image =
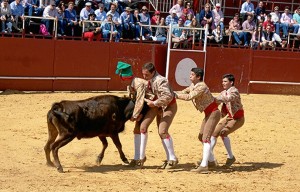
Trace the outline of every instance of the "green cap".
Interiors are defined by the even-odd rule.
[[[120,76],[122,80],[128,80],[133,78],[133,74],[132,67],[130,64],[123,62],[119,61],[117,64],[117,68],[115,73],[118,74],[120,75],[118,76]]]

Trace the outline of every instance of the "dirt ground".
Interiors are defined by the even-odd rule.
[[[147,158],[144,169],[129,168],[123,165],[119,157],[117,150],[110,139],[108,139],[109,145],[101,166],[96,166],[96,157],[100,152],[102,146],[98,138],[74,140],[66,146],[60,149],[59,154],[65,173],[58,173],[55,168],[46,166],[46,162],[43,148],[47,139],[47,130],[46,115],[53,102],[67,99],[72,100],[83,99],[104,93],[95,92],[89,93],[33,93],[0,95],[0,191],[106,191],[243,191],[299,191],[300,185],[300,127],[300,96],[260,95],[241,95],[245,111],[246,123],[241,129],[231,135],[232,148],[237,161],[231,169],[218,169],[206,175],[189,172],[201,157],[202,147],[197,138],[199,125],[204,115],[199,113],[190,102],[178,101],[178,111],[175,119],[171,127],[170,132],[173,137],[175,150],[179,160],[178,168],[170,171],[158,169],[165,157],[162,145],[157,133],[156,127],[153,123],[150,128],[148,143],[146,154]],[[128,159],[133,158],[133,122],[127,122],[125,131],[120,136],[124,151]],[[226,160],[226,152],[221,139],[219,139],[215,149],[215,153],[220,165],[224,164]],[[125,93],[110,93],[121,96]]]

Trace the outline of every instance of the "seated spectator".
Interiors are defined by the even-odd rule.
[[[177,48],[180,42],[182,42],[186,40],[187,39],[187,35],[186,30],[185,30],[181,28],[177,28],[179,27],[183,27],[183,20],[181,17],[178,21],[178,24],[174,25],[172,31],[172,42],[174,42],[173,48]]]
[[[17,33],[18,32],[22,32],[22,27],[21,27],[23,23],[24,17],[24,9],[20,2],[20,0],[16,0],[12,2],[11,1],[10,6],[13,17],[13,23],[14,21],[17,27],[16,28]]]
[[[200,31],[198,30],[192,29],[195,28],[200,28],[199,24],[196,18],[194,17],[192,20],[191,24],[189,25],[190,29],[187,30],[187,35],[188,41],[192,41],[193,39],[194,37],[195,39],[195,41],[198,42],[200,38]]]
[[[94,37],[98,38],[95,40],[100,41],[101,37],[101,30],[100,26],[102,26],[98,23],[91,22],[87,22],[85,23],[84,34],[84,38],[87,38],[89,42],[90,41],[93,41]],[[91,21],[95,21],[96,15],[95,13],[91,13],[90,15],[89,13],[89,19],[87,20]]]
[[[65,11],[66,27],[66,32],[65,30],[66,35],[70,36],[74,36],[75,32],[76,34],[78,30],[79,32],[79,24],[77,20],[77,16],[76,12],[74,8],[74,4],[73,2],[69,2],[68,4],[68,8]]]
[[[53,25],[54,21],[53,19],[56,19],[57,20],[59,15],[58,14],[57,9],[55,7],[55,1],[51,1],[49,5],[45,8],[43,14],[43,18],[52,18],[51,20],[49,19],[42,19],[42,23],[45,24],[46,27],[48,32],[51,34],[52,34],[52,32],[56,29],[53,29]]]
[[[185,28],[186,27],[189,27],[191,23],[193,18],[192,14],[188,14],[187,17],[187,18],[184,23]]]
[[[249,44],[248,37],[251,37],[253,32],[256,27],[256,25],[254,21],[253,22],[253,17],[249,15],[247,18],[247,20],[243,22],[242,26],[244,37],[244,45],[246,48]]]
[[[293,17],[294,25],[298,25],[298,32],[295,31],[293,32],[300,33],[300,5],[295,11],[293,15]]]
[[[126,7],[120,17],[122,25],[122,37],[125,38],[130,38],[132,39],[134,35],[134,33],[133,35],[135,29],[132,13],[131,14],[132,9],[130,7]]]
[[[176,13],[176,10],[173,10],[170,15],[167,16],[165,21],[166,25],[170,25],[171,23],[173,25],[178,24],[178,19],[179,19]]]
[[[31,16],[34,14],[35,16],[39,16],[41,15],[43,10],[41,9],[43,8],[39,8],[39,5],[40,1],[38,0],[23,0],[22,3],[22,4],[24,8],[24,12],[27,12],[28,15]]]
[[[299,25],[295,24],[294,23],[293,17],[292,16],[289,12],[289,8],[290,7],[286,6],[284,12],[281,16],[281,17],[280,21],[282,26],[283,32],[283,36],[284,38],[288,36],[288,32],[289,30],[293,30],[293,33],[297,33],[299,28]]]
[[[83,7],[82,10],[80,12],[80,21],[87,20],[88,20],[88,15],[92,13],[94,13],[94,11],[91,7],[92,3],[91,5],[91,2],[86,2],[85,5],[84,9]]]
[[[257,23],[259,22],[263,23],[265,21],[266,15],[266,11],[264,6],[263,1],[259,1],[258,5],[255,10],[256,20],[257,18]],[[255,18],[254,16],[254,20],[255,22]]]
[[[169,10],[169,14],[172,15],[174,13],[176,14],[179,19],[181,16],[182,16],[184,8],[183,0],[177,0],[177,4],[176,4]],[[166,24],[168,25],[167,22]]]
[[[272,47],[273,50],[275,50],[275,39],[273,35],[274,35],[273,31],[272,33],[270,29],[272,28],[268,25],[266,28],[266,31],[263,31],[262,40],[262,47],[264,51],[265,49],[265,48],[269,46]]]
[[[142,29],[142,38],[145,39],[150,39],[152,32],[151,33],[150,23],[150,15],[148,14],[148,10],[146,6],[143,6],[141,10],[140,17],[140,23],[141,27],[143,25],[149,25],[149,26],[143,26]]]
[[[187,10],[187,15],[190,14],[191,14],[193,19],[195,16],[195,14],[192,8],[191,2],[187,1],[185,5],[185,9]]]
[[[99,3],[98,6],[99,7],[95,12],[97,22],[98,21],[104,21],[106,18],[106,14],[108,14],[104,11],[104,7],[103,3]]]
[[[155,12],[151,19],[151,25],[159,25],[161,21],[160,20],[160,11],[155,11]]]
[[[140,27],[139,22],[140,24],[140,18],[139,11],[140,10],[136,9],[134,11],[133,17],[133,21],[135,29],[134,37],[136,37],[133,39],[137,40],[140,40]]]
[[[254,6],[251,2],[251,0],[246,0],[242,5],[240,12],[241,15],[243,19],[243,21],[247,20],[248,15],[252,16],[254,19],[255,13]]]
[[[2,27],[2,33],[11,33],[12,31],[12,27],[13,25],[15,29],[19,28],[15,25],[17,24],[13,21],[14,19],[12,15],[10,7],[8,3],[8,0],[3,0],[3,2],[1,4],[0,12],[1,18],[0,16]]]
[[[107,17],[106,21],[104,21],[101,25],[102,34],[105,42],[111,38],[111,36],[114,40],[115,38],[115,42],[118,42],[120,38],[120,35],[115,26],[113,23],[112,17],[113,17],[111,13],[107,13]]]
[[[58,12],[58,36],[65,35],[66,22],[65,15],[65,9],[64,2],[60,1],[59,5],[56,8]]]
[[[278,42],[282,47],[286,47],[285,46],[287,42],[286,41],[282,41],[281,37],[276,33],[273,32],[275,32],[275,26],[273,22],[272,21],[272,17],[271,14],[267,15],[267,17],[266,21],[263,23],[262,28],[263,26],[263,31],[266,31],[267,26],[270,26],[271,29],[269,30],[274,33],[273,36],[274,36],[276,42]]]
[[[107,13],[108,16],[108,14],[112,15],[112,20],[118,32],[118,34],[121,34],[122,32],[122,27],[121,23],[122,23],[120,18],[120,14],[116,11],[117,9],[118,4],[115,2],[113,2],[112,4],[111,2],[110,9]]]
[[[217,3],[215,7],[216,8],[212,10],[213,20],[214,27],[215,26],[219,25],[221,26],[221,30],[224,31],[224,15],[221,9],[221,7],[220,3]]]
[[[252,35],[251,42],[251,44],[250,42],[252,48],[255,49],[260,46],[261,48],[262,44],[262,26],[259,25],[254,31]]]
[[[223,39],[223,33],[221,29],[221,26],[220,25],[216,25],[218,26],[213,30],[211,35],[208,36],[209,39],[214,39],[216,43],[222,43]]]
[[[229,28],[227,34],[232,33],[233,36],[236,43],[240,45],[243,42],[240,40],[244,38],[244,33],[242,31],[238,31],[242,28],[241,27],[239,19],[239,15],[237,12],[234,17],[229,23]]]
[[[210,32],[210,29],[214,29],[213,23],[213,19],[212,12],[210,10],[210,4],[206,3],[208,4],[205,4],[205,8],[202,10],[201,11],[199,15],[199,21],[202,27],[206,27],[206,24],[208,24],[209,28],[208,28]]]
[[[163,26],[161,27],[157,27],[156,30],[155,36],[153,38],[154,41],[158,41],[162,43],[160,44],[165,44],[167,40],[167,28],[165,28],[166,24],[165,26],[165,19],[162,17],[160,20],[159,26]]]
[[[271,21],[274,23],[275,27],[275,31],[277,35],[280,35],[280,20],[281,16],[279,12],[279,8],[280,7],[276,6],[274,7],[274,11],[270,13],[271,17]]]

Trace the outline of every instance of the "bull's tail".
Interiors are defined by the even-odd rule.
[[[64,112],[63,111],[63,105],[60,103],[54,103],[52,106],[52,107],[49,112],[48,117],[48,119],[50,114],[55,116],[55,117],[59,119],[63,119],[66,123],[67,122],[69,118],[69,114],[68,114]]]

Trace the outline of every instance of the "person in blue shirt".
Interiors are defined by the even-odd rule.
[[[107,40],[109,40],[111,36],[115,39],[115,42],[118,42],[120,37],[120,35],[117,30],[114,24],[113,25],[112,16],[109,12],[107,15],[107,20],[105,21],[101,24],[101,28],[103,36],[104,41],[107,42]]]
[[[77,19],[77,15],[75,10],[74,8],[74,4],[73,2],[69,2],[68,4],[68,8],[65,11],[65,19],[67,23],[66,26],[66,32],[65,30],[66,35],[70,36],[74,36],[74,33],[75,35],[78,30],[79,32],[79,24]]]
[[[178,19],[179,19],[177,15],[175,14],[177,13],[176,10],[174,10],[171,12],[173,13],[167,16],[165,21],[166,25],[170,25],[172,22],[172,25],[177,24],[178,24]]]
[[[108,14],[104,11],[104,7],[103,3],[99,3],[98,6],[100,8],[95,11],[96,19],[98,21],[104,21],[106,18],[106,14]]]
[[[241,8],[240,13],[243,18],[243,21],[247,20],[248,15],[252,16],[254,19],[255,13],[254,6],[251,2],[251,0],[245,0],[247,1],[243,3]]]
[[[24,8],[20,2],[20,0],[17,0],[13,1],[10,5],[11,10],[13,17],[13,19],[17,26],[18,26],[17,31],[22,32],[21,26],[24,19]]]
[[[135,27],[133,21],[133,16],[131,12],[133,10],[129,7],[126,7],[120,17],[122,25],[122,30],[123,28],[122,32],[123,32],[122,34],[123,38],[131,38],[131,39],[133,38],[133,34]]]
[[[152,33],[150,27],[149,27],[151,24],[151,19],[146,6],[143,6],[141,10],[140,17],[140,25],[149,25],[147,26],[143,26],[142,29],[142,36],[143,40],[145,39],[149,39]]]

